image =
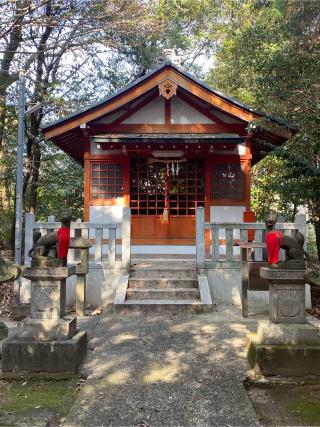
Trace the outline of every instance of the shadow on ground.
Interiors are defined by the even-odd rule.
[[[102,316],[96,330],[96,337],[89,343],[89,356],[83,368],[83,374],[89,378],[69,414],[64,425],[84,425],[89,426],[112,425],[176,425],[190,426],[201,425],[258,425],[254,411],[244,388],[243,383],[248,368],[244,353],[244,346],[246,334],[255,329],[255,322],[250,321],[242,322],[239,315],[230,308],[223,311],[204,315],[155,317],[139,315],[124,315],[107,312]]]
[[[248,388],[248,393],[256,412],[260,422],[264,426],[319,426],[320,422],[320,384],[314,385],[281,386],[271,387],[252,385]]]

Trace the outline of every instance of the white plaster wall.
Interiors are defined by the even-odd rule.
[[[243,213],[246,209],[246,207],[244,206],[210,206],[210,221],[213,222],[243,222]]]
[[[113,303],[118,282],[120,276],[128,274],[127,269],[113,269],[104,267],[100,264],[91,264],[87,278],[86,295],[86,299],[87,303],[94,307],[102,305],[109,303]]]
[[[241,279],[240,266],[233,268],[218,268],[206,270],[211,296],[214,303],[218,305],[241,305]],[[269,304],[269,293],[266,291],[248,291],[248,298],[249,310],[250,308],[250,304]]]
[[[123,207],[121,206],[90,206],[89,213],[89,222],[98,223],[120,223],[122,222],[123,212]]]
[[[170,254],[175,255],[196,255],[196,249],[195,245],[138,245],[132,245],[131,248],[131,253],[136,255],[143,254],[155,254],[166,255]]]
[[[98,119],[91,123],[96,124],[106,124],[110,123],[115,120],[119,117],[124,113],[124,110],[120,110],[116,112],[111,114],[106,115]]]
[[[122,223],[123,213],[123,206],[90,206],[89,211],[89,222],[95,223],[106,224],[115,224]],[[102,245],[102,254],[107,255],[109,250],[108,245]],[[116,230],[116,238],[119,239],[122,237],[122,232],[121,228]],[[109,230],[103,230],[103,239],[109,239]],[[121,245],[116,245],[116,253],[121,255]],[[95,251],[95,246],[92,246],[89,251],[90,255],[94,255]],[[89,231],[89,238],[94,239],[94,230]]]
[[[228,115],[224,114],[221,112],[215,109],[211,109],[212,113],[222,120],[224,122],[230,124],[239,124],[243,123],[242,121]]]
[[[246,206],[210,206],[210,221],[213,222],[243,222],[243,213],[246,209]],[[219,245],[219,252],[222,256],[226,253],[226,249],[225,245]],[[240,234],[239,230],[234,230],[233,237],[235,239],[240,239]],[[240,255],[240,247],[234,247],[233,250],[234,255]],[[219,235],[219,239],[225,239],[225,230],[220,230]]]
[[[165,124],[165,116],[164,97],[158,97],[153,101],[152,101],[122,122],[124,124]]]
[[[171,116],[172,124],[194,124],[198,123],[205,124],[213,124],[214,122],[204,115],[179,98],[175,96],[171,98]]]

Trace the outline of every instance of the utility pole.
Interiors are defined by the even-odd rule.
[[[17,161],[16,176],[16,206],[15,229],[15,252],[14,261],[16,265],[21,265],[21,256],[22,234],[22,222],[23,200],[23,158],[24,140],[25,118],[25,77],[24,72],[21,71],[19,77],[19,104],[18,127]],[[20,279],[15,281],[14,291],[16,303],[20,303]]]

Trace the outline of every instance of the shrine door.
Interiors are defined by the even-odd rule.
[[[130,182],[130,202],[132,217],[132,240],[134,244],[195,244],[195,234],[196,222],[195,215],[197,207],[205,205],[205,190],[204,159],[180,160],[164,160],[132,158],[131,163]]]

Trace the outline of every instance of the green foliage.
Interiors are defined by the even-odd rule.
[[[58,220],[62,213],[68,210],[72,215],[73,219],[81,218],[83,220],[83,167],[77,163],[50,143],[48,142],[43,142],[41,167],[39,181],[38,195],[37,220],[47,220],[48,215],[54,215]],[[25,205],[28,206],[29,191],[26,195]]]
[[[297,212],[297,208],[303,201],[291,190],[295,187],[295,183],[290,180],[286,180],[285,176],[288,171],[288,167],[282,158],[271,154],[267,156],[261,161],[253,167],[251,183],[252,187],[251,196],[251,205],[252,209],[256,214],[258,220],[263,220],[266,213],[273,209],[278,212],[288,220],[292,221]]]
[[[299,131],[285,147],[276,149],[274,155],[255,166],[253,173],[253,206],[259,216],[270,205],[292,217],[298,205],[308,205],[312,223],[320,224],[320,135],[319,128],[320,106],[319,76],[320,62],[319,26],[320,18],[320,2],[296,2],[288,0],[244,0],[235,3],[235,13],[226,30],[223,41],[216,57],[216,66],[207,78],[209,83],[254,107],[263,110],[273,116],[279,116],[298,126]],[[320,257],[320,226],[316,230],[318,250]]]

